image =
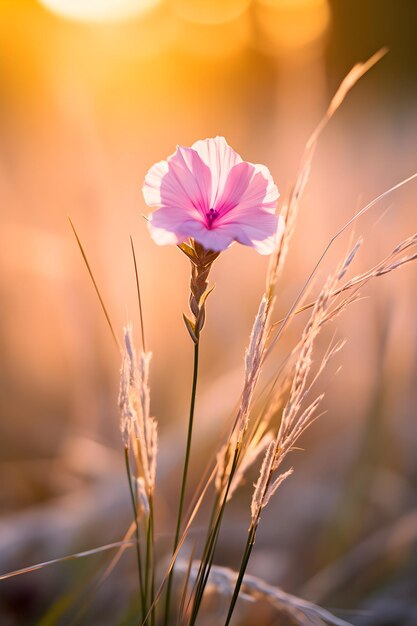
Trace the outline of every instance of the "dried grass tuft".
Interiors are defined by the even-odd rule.
[[[252,330],[250,340],[245,359],[245,376],[243,390],[237,421],[237,425],[238,439],[241,440],[244,433],[247,429],[250,409],[254,391],[261,371],[262,363],[267,337],[267,326],[270,310],[271,300],[264,295],[261,301]]]
[[[129,449],[134,439],[138,447],[134,450],[139,471],[139,475],[143,477],[144,485],[148,494],[153,494],[156,476],[157,450],[158,443],[157,430],[157,422],[150,414],[149,370],[152,353],[141,351],[138,359],[135,351],[132,333],[132,327],[129,323],[124,329],[124,338],[125,348],[122,359],[121,377],[119,397],[120,419],[120,427],[125,448]]]
[[[314,420],[319,406],[324,396],[322,393],[305,407],[305,400],[311,389],[312,385],[309,380],[313,362],[313,349],[315,341],[325,321],[329,319],[328,312],[332,302],[331,295],[337,284],[340,276],[344,276],[356,253],[358,244],[341,265],[333,277],[328,279],[315,303],[312,313],[303,331],[300,342],[293,351],[293,356],[298,355],[292,371],[289,395],[282,412],[280,424],[275,439],[270,443],[264,456],[258,480],[255,485],[251,503],[251,514],[252,524],[257,525],[259,521],[261,511],[269,502],[272,496],[285,479],[292,475],[292,469],[273,477],[288,454],[294,447],[297,440],[305,430]],[[338,344],[327,352],[320,365],[317,375],[313,379],[313,383],[330,359],[340,348],[342,344]],[[276,402],[273,397],[270,404],[275,408]],[[278,388],[278,396],[282,398],[282,391]],[[283,383],[288,385],[288,377]],[[273,415],[271,410],[268,415]]]

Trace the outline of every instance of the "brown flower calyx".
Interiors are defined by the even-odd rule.
[[[208,278],[212,265],[220,253],[212,250],[207,250],[200,244],[194,240],[190,240],[189,244],[183,243],[177,246],[189,259],[191,263],[190,295],[189,300],[189,304],[192,315],[191,319],[185,315],[183,316],[186,327],[194,343],[197,343],[205,322],[205,303],[208,296],[215,287],[208,288]]]

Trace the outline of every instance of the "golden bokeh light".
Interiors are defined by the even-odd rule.
[[[213,60],[217,60],[222,57],[228,57],[236,55],[244,49],[248,42],[250,34],[250,28],[247,13],[241,15],[235,20],[213,24],[192,22],[183,19],[181,26],[180,35],[177,43],[179,48],[188,54],[197,58],[205,58]]]
[[[254,6],[257,36],[257,42],[263,51],[274,54],[278,54],[307,46],[319,40],[325,33],[330,21],[330,11],[328,0],[256,0]]]
[[[160,0],[38,0],[42,5],[56,14],[66,18],[81,21],[94,22],[99,21],[115,21],[127,19],[139,14],[152,8],[159,4]]]
[[[182,18],[189,21],[204,24],[216,24],[233,21],[243,14],[250,5],[250,0],[171,0],[171,4],[176,13]]]

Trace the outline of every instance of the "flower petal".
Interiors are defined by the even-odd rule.
[[[223,229],[226,227],[235,233],[234,239],[242,244],[252,246],[262,254],[269,254],[273,249],[277,234],[278,218],[274,213],[278,195],[278,191],[267,168],[263,166],[242,162],[233,167],[230,172],[222,197],[216,207],[219,215],[214,227]]]
[[[161,203],[161,185],[163,178],[168,174],[168,165],[167,161],[161,161],[152,166],[148,171],[145,177],[144,183],[142,190],[146,204],[151,207],[154,206],[159,206]]]
[[[192,237],[206,249],[209,250],[213,250],[219,252],[228,248],[235,240],[234,234],[231,229],[224,229],[220,228],[208,229],[205,225],[194,222],[191,226],[191,223],[188,228],[188,236]]]
[[[279,216],[269,213],[259,213],[254,215],[252,220],[247,219],[246,223],[240,221],[234,222],[230,222],[220,225],[216,230],[220,231],[226,235],[228,233],[239,243],[253,247],[261,254],[270,254],[282,234],[283,228],[283,223]]]
[[[148,227],[151,234],[152,238],[157,245],[176,245],[182,241],[175,233],[164,228],[160,228],[156,226],[149,221],[148,223]]]
[[[230,147],[224,137],[216,137],[195,142],[192,147],[199,155],[205,164],[209,167],[212,177],[212,191],[210,208],[214,206],[219,198],[222,194],[230,171],[235,165],[242,162],[242,158]]]
[[[243,196],[246,192],[254,174],[254,166],[246,162],[241,162],[233,167],[229,172],[222,194],[219,197],[214,207],[220,215],[219,224],[222,217],[234,210],[236,206],[238,206]]]
[[[254,247],[257,252],[263,255],[271,254],[281,238],[284,230],[284,223],[281,217],[272,214],[269,216],[275,219],[270,226],[269,224],[267,229],[263,229],[259,228],[259,222],[255,225],[247,224],[241,226],[241,234],[235,239],[239,242]],[[274,228],[270,228],[273,224]]]
[[[190,148],[178,147],[175,153],[165,161],[159,162],[151,168],[146,175],[143,190],[145,201],[149,206],[181,207],[184,211],[184,218],[199,215],[204,217],[209,207],[211,192],[211,174],[209,169],[199,156],[196,151]]]
[[[152,237],[158,245],[175,244],[182,242],[189,238],[194,238],[207,249],[218,251],[224,250],[232,243],[234,238],[231,229],[226,229],[223,233],[221,229],[210,230],[203,222],[193,219],[184,220],[184,211],[178,208],[162,207],[152,213],[149,217],[148,226]]]
[[[258,216],[254,215],[253,220],[247,220],[247,223],[237,222],[229,222],[210,230],[202,223],[193,219],[184,221],[182,211],[178,210],[175,215],[173,209],[163,207],[150,215],[148,225],[152,237],[158,245],[171,245],[180,243],[192,237],[207,249],[218,251],[226,250],[234,241],[253,247],[259,254],[270,254],[282,234],[283,228],[283,221],[278,216],[270,214]]]
[[[149,216],[149,226],[153,239],[159,244],[176,244],[192,237],[206,248],[218,251],[224,250],[235,241],[253,247],[261,254],[268,254],[272,252],[283,230],[283,223],[274,212],[279,194],[269,171],[265,166],[246,162],[229,146],[223,136],[196,142],[191,148],[179,147],[173,155],[152,167],[146,176],[143,191],[147,205],[161,207]]]
[[[167,207],[162,207],[149,215],[148,226],[153,239],[160,245],[171,244],[176,244],[183,241],[188,237],[187,230],[187,225],[197,223],[195,219],[191,217],[187,218],[184,214],[183,208]]]
[[[256,210],[262,209],[266,212],[270,213],[274,212],[279,195],[278,190],[268,170],[265,166],[255,165],[248,163],[242,163],[237,165],[230,171],[228,179],[221,201],[225,210],[221,211],[222,215],[230,214],[230,219],[237,220],[247,214],[251,215]]]
[[[269,170],[265,165],[257,164],[253,164],[255,169],[255,175],[252,181],[252,185],[251,186],[252,190],[255,183],[255,178],[260,180],[258,176],[260,174],[267,182],[264,200],[263,201],[263,206],[268,206],[275,210],[279,196],[280,196],[278,189],[274,182],[273,178]]]

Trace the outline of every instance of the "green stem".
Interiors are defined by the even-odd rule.
[[[187,439],[182,480],[177,521],[173,549],[173,555],[177,548],[179,540],[184,504],[187,478],[190,454],[196,395],[198,374],[199,346],[198,338],[194,345],[194,357],[193,376],[191,396]],[[165,606],[165,626],[168,626],[171,591],[173,579],[173,567],[168,578],[166,599]]]
[[[231,468],[226,487],[220,507],[217,512],[216,520],[213,528],[207,539],[203,554],[203,566],[199,568],[199,576],[196,585],[196,589],[190,622],[190,626],[194,626],[198,613],[213,561],[223,516],[227,501],[229,492],[234,474],[236,470],[239,458],[240,450],[239,446],[236,446]],[[215,499],[218,503],[218,498]]]
[[[196,578],[196,582],[198,582],[201,575],[202,570],[208,556],[208,552],[210,544],[210,540],[214,529],[215,520],[218,519],[215,517],[219,510],[219,504],[220,502],[219,493],[217,493],[213,504],[211,513],[209,523],[207,527],[207,533],[203,551],[200,562],[198,572]]]
[[[136,548],[138,571],[139,585],[143,619],[145,619],[146,613],[146,606],[142,574],[142,566],[140,548],[139,531],[138,516],[135,495],[132,482],[129,457],[129,451],[128,447],[125,447],[125,462],[129,488],[134,515],[136,542]]]
[[[149,516],[150,521],[151,533],[150,531],[151,541],[150,549],[151,551],[151,576],[150,603],[152,607],[151,618],[151,626],[155,626],[155,619],[156,619],[154,602],[155,594],[155,549],[154,526],[154,516],[153,497],[152,493],[149,497],[150,518]]]
[[[244,576],[251,553],[255,542],[255,538],[257,525],[256,521],[251,524],[251,526],[249,530],[248,537],[244,553],[242,559],[237,580],[232,597],[231,602],[227,616],[225,626],[229,625],[234,609],[235,605],[237,601]]]
[[[213,531],[213,527],[215,520],[215,516],[218,511],[219,503],[219,493],[216,493],[216,495],[212,508],[209,522],[207,526],[207,532],[202,555],[200,560],[199,567],[196,577],[195,582],[192,588],[189,599],[187,605],[185,609],[186,614],[193,599],[193,595],[196,591],[196,588],[202,574],[203,567],[206,562],[208,554],[209,542],[211,535]]]
[[[146,547],[145,570],[145,589],[144,593],[145,595],[146,601],[148,604],[148,600],[150,581],[150,571],[152,566],[151,561],[151,524],[150,513],[149,515],[146,527]],[[150,606],[152,600],[151,598],[150,603],[148,606]]]

